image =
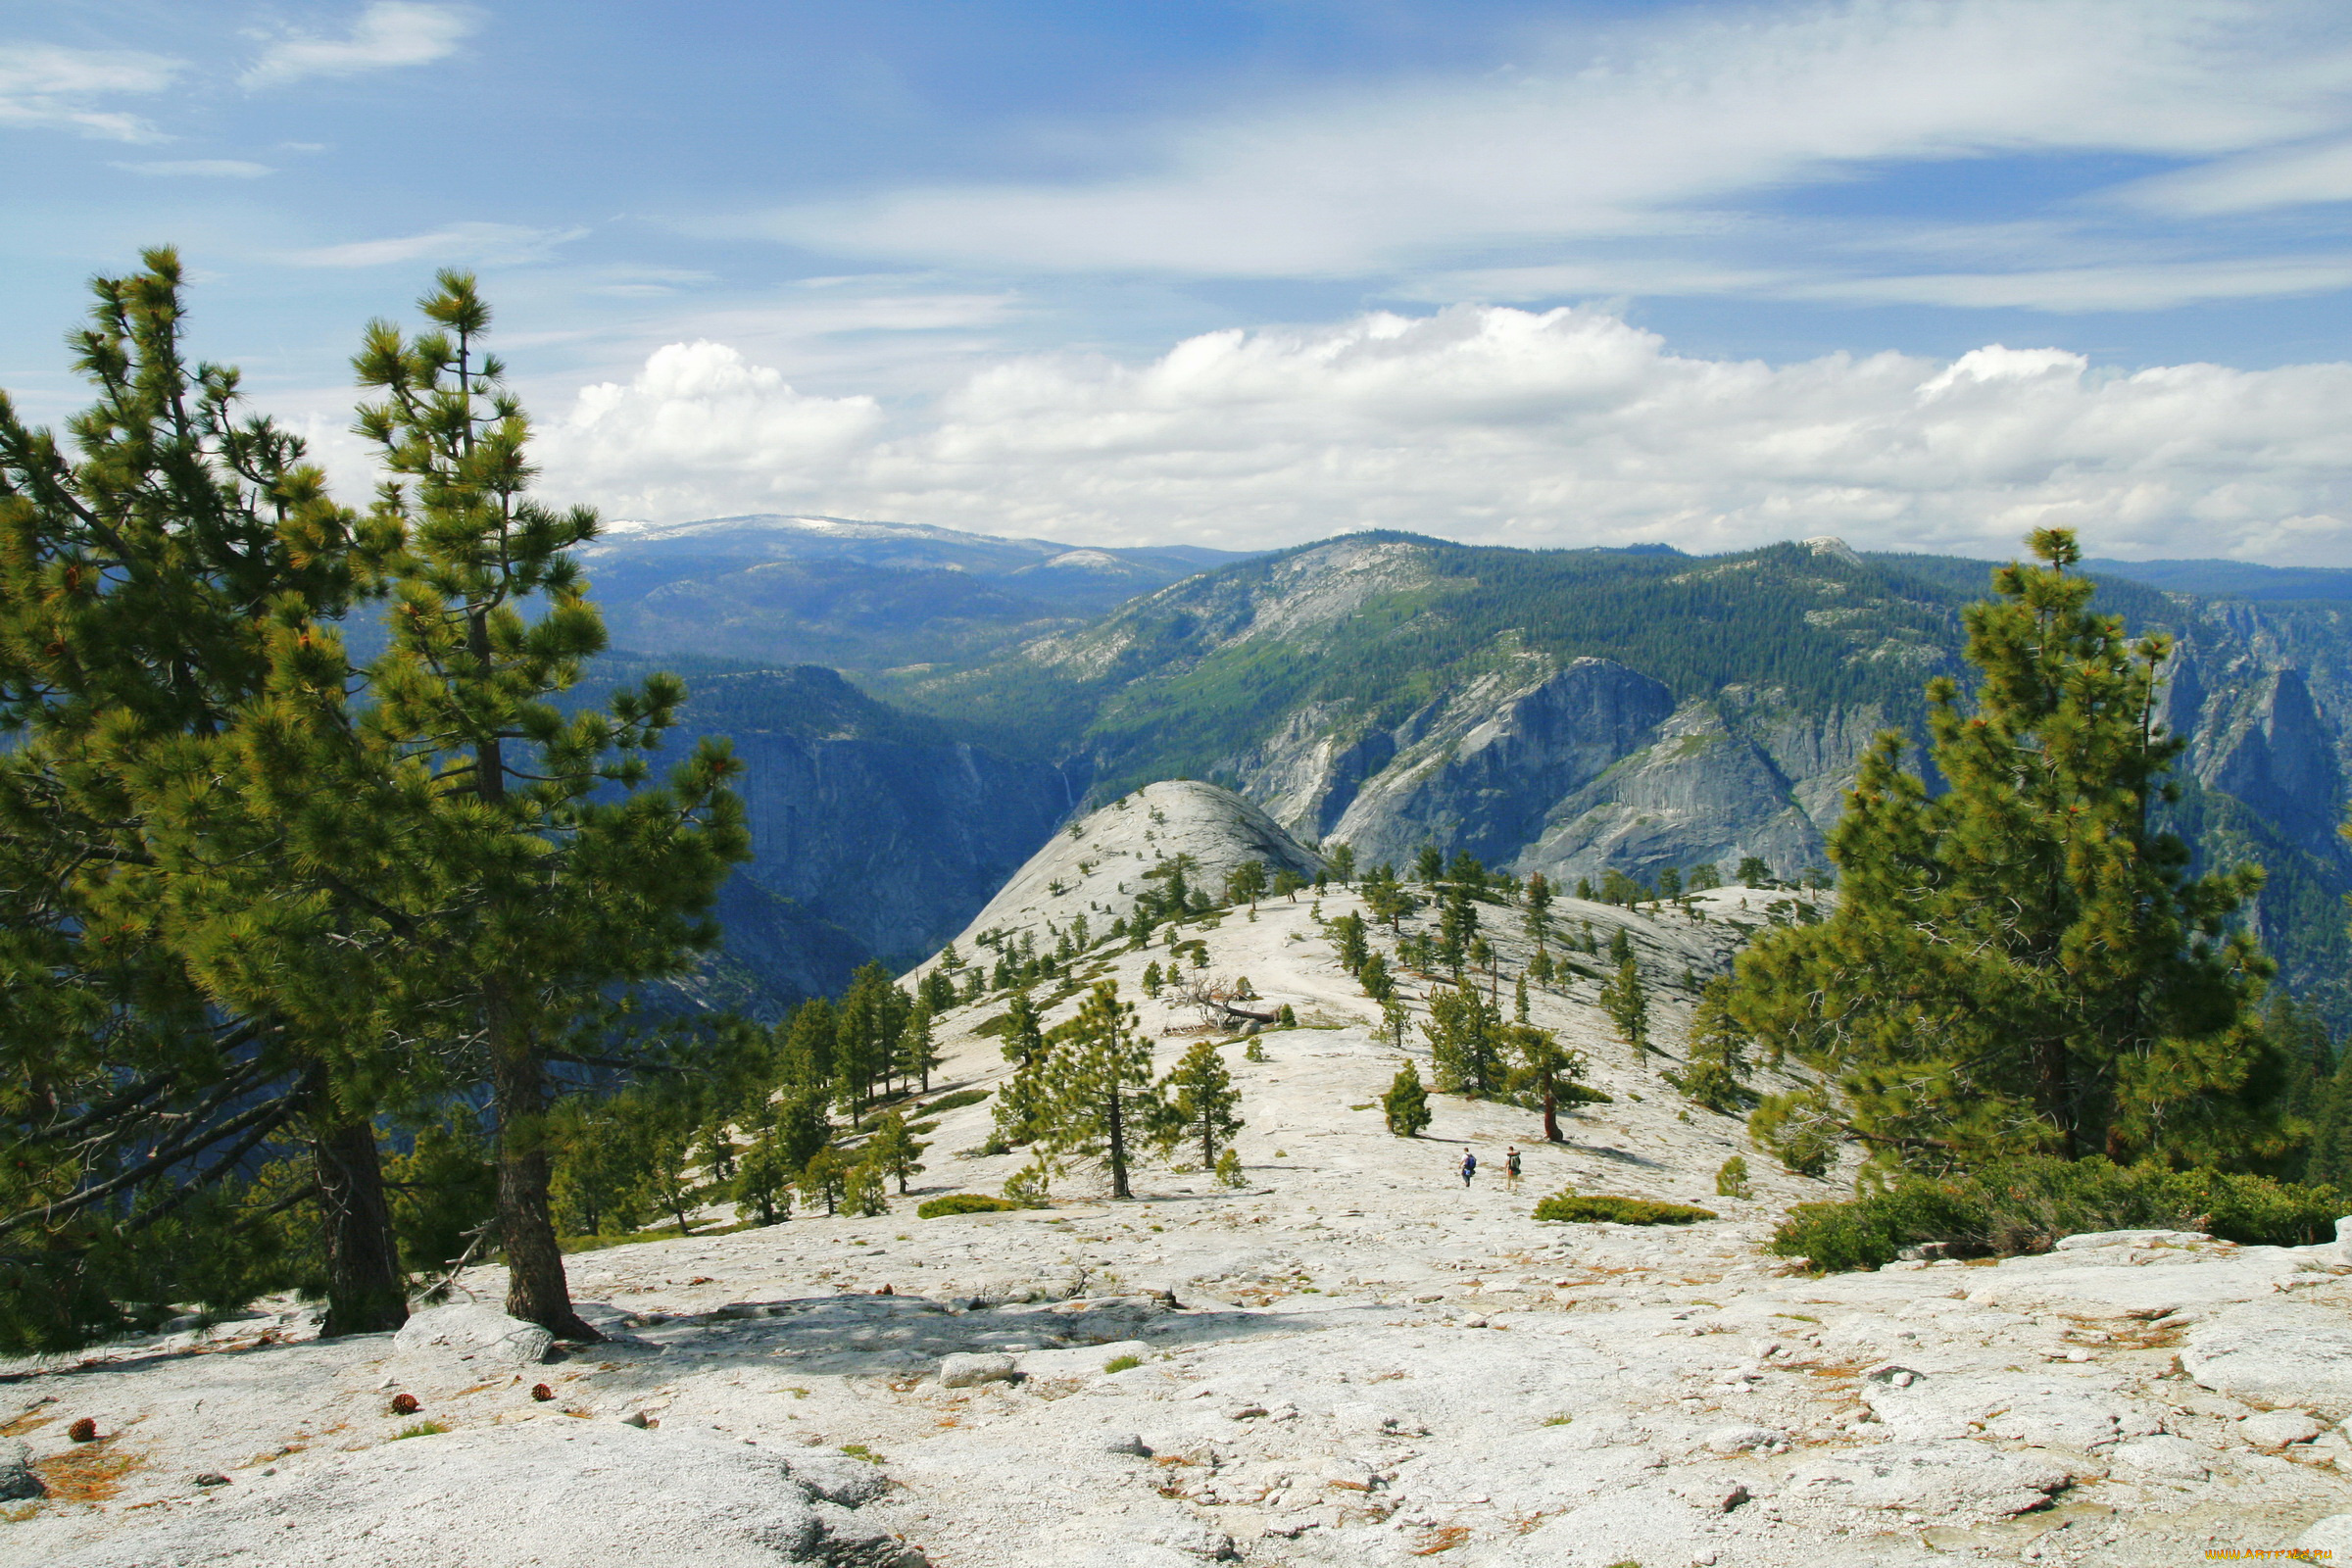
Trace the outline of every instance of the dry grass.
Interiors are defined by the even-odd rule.
[[[46,1487],[49,1500],[64,1502],[97,1502],[110,1499],[119,1493],[121,1479],[146,1462],[144,1455],[117,1446],[118,1439],[110,1436],[35,1462],[32,1467]]]
[[[1421,1543],[1408,1548],[1410,1554],[1418,1556],[1434,1555],[1466,1544],[1473,1534],[1467,1526],[1446,1526],[1431,1532],[1422,1539]]]

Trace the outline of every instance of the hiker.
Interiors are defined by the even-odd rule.
[[[1513,1145],[1506,1152],[1504,1172],[1506,1181],[1506,1191],[1514,1193],[1518,1192],[1521,1173],[1521,1154]]]
[[[1459,1169],[1460,1176],[1465,1189],[1470,1186],[1477,1169],[1478,1161],[1474,1152],[1465,1151]]]

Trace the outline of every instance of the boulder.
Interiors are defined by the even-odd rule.
[[[2198,1481],[2206,1477],[2213,1452],[2178,1436],[2159,1434],[2136,1438],[2115,1446],[2109,1459],[2115,1476],[2127,1481],[2151,1480]]]
[[[2352,1415],[2352,1324],[2339,1313],[2310,1304],[2267,1302],[2236,1307],[2192,1330],[2180,1358],[2182,1369],[2201,1386],[2258,1407],[2305,1409],[2333,1421]]]
[[[2210,1234],[2184,1231],[2151,1230],[2124,1230],[2071,1235],[2058,1240],[2051,1248],[2054,1252],[2108,1247],[2143,1248],[2157,1246],[2183,1247],[2214,1242]]]
[[[0,1444],[0,1500],[18,1500],[41,1497],[46,1494],[46,1487],[30,1467],[29,1449],[23,1442],[10,1441]]]
[[[413,1314],[395,1337],[394,1349],[400,1354],[436,1355],[498,1366],[520,1367],[543,1361],[555,1336],[544,1327],[517,1319],[495,1307],[480,1303],[455,1303]]]
[[[2325,1430],[2324,1424],[2300,1409],[2283,1409],[2257,1413],[2245,1418],[2236,1425],[2239,1435],[2251,1446],[2266,1452],[2278,1450],[2293,1445],[2310,1443]]]
[[[855,1508],[883,1496],[889,1489],[888,1477],[877,1465],[838,1450],[815,1449],[789,1453],[781,1460],[791,1479],[817,1499],[843,1507]]]
[[[220,1490],[199,1510],[147,1516],[151,1522],[50,1559],[59,1568],[412,1568],[420,1564],[504,1568],[559,1563],[568,1568],[643,1568],[652,1563],[692,1563],[697,1568],[783,1568],[790,1563],[853,1568],[914,1568],[922,1554],[796,1483],[797,1460],[753,1446],[635,1431],[617,1424],[561,1421],[492,1427],[322,1455]]]
[[[2312,1554],[2312,1560],[2341,1562],[2352,1561],[2352,1512],[2326,1517],[2313,1524],[2296,1539],[2293,1545]]]
[[[940,1387],[949,1389],[973,1387],[988,1383],[1011,1381],[1016,1375],[1015,1359],[1011,1354],[957,1352],[943,1356],[938,1373]]]
[[[1705,1447],[1715,1454],[1727,1456],[1769,1446],[1780,1441],[1781,1434],[1760,1425],[1729,1425],[1711,1430],[1703,1440]]]

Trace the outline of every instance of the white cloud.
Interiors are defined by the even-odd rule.
[[[909,191],[773,214],[766,230],[798,243],[899,257],[1035,267],[1260,275],[1357,275],[1446,262],[1482,250],[1543,251],[1579,238],[1691,233],[1708,206],[1788,185],[1842,179],[1879,163],[2107,150],[2202,160],[2340,130],[2352,77],[2352,48],[2327,7],[2295,0],[1852,0],[1767,13],[1683,10],[1607,39],[1579,41],[1516,74],[1334,93],[1294,108],[1171,127],[1152,168],[1090,184]]]
[[[118,162],[114,167],[141,174],[171,177],[257,178],[275,172],[270,166],[240,160],[172,160],[145,162]]]
[[[466,222],[423,233],[308,249],[287,254],[283,259],[297,266],[334,268],[367,268],[426,260],[445,265],[517,265],[546,259],[564,244],[588,232],[584,229],[556,230],[488,222]]]
[[[567,415],[541,431],[541,456],[611,509],[694,514],[711,494],[752,496],[751,506],[783,504],[830,481],[863,448],[882,421],[880,406],[870,397],[828,398],[798,393],[775,369],[750,365],[731,347],[704,340],[657,349],[629,384],[602,382],[581,389]]]
[[[103,51],[21,44],[0,47],[0,125],[71,127],[97,137],[134,142],[163,139],[147,122],[135,116],[94,107],[92,101],[114,95],[156,93],[166,89],[184,69],[182,61],[132,51]]]
[[[1455,307],[1421,318],[1377,314],[1314,329],[1203,334],[1140,367],[1077,356],[1017,359],[991,367],[928,409],[889,421],[870,399],[810,397],[714,342],[663,348],[631,384],[589,387],[544,442],[552,494],[665,520],[767,508],[884,517],[1089,543],[1171,541],[1264,547],[1373,525],[1530,547],[1662,540],[1698,551],[1835,532],[1861,546],[2002,552],[2036,523],[2079,525],[2099,554],[2276,555],[2352,563],[2352,435],[2337,415],[2352,399],[2352,364],[2248,371],[2196,364],[2105,374],[2071,353],[1987,346],[1953,361],[1841,354],[1785,366],[1675,356],[1661,339],[1601,311]]]
[[[2117,194],[2130,204],[2172,216],[2211,217],[2293,206],[2352,201],[2352,140],[2331,140],[2324,143],[2258,153],[2140,180]]]
[[[478,25],[470,8],[401,0],[376,0],[362,13],[346,35],[332,38],[293,34],[272,41],[240,79],[249,87],[282,84],[312,77],[352,75],[366,72],[425,64],[448,56]]]

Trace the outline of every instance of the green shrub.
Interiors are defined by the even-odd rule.
[[[1107,1374],[1114,1374],[1140,1367],[1143,1363],[1141,1357],[1131,1353],[1115,1356],[1104,1363],[1103,1371]]]
[[[996,1212],[1017,1209],[1023,1205],[1004,1199],[982,1194],[958,1193],[928,1200],[917,1206],[916,1213],[921,1219],[980,1212]]]
[[[1719,1196],[1745,1200],[1751,1197],[1750,1174],[1743,1156],[1735,1153],[1723,1163],[1716,1174],[1716,1191]]]
[[[1555,1093],[1555,1103],[1614,1103],[1614,1098],[1607,1093],[1584,1084],[1562,1082],[1557,1085]]]
[[[395,1441],[445,1434],[451,1429],[436,1421],[428,1420],[411,1425],[394,1434],[391,1441]]]
[[[1009,1011],[993,1015],[974,1026],[973,1032],[977,1035],[985,1037],[1003,1037],[1011,1026],[1011,1016]]]
[[[1609,1195],[1585,1196],[1564,1192],[1544,1198],[1535,1206],[1534,1217],[1541,1221],[1567,1222],[1609,1222],[1625,1224],[1685,1224],[1720,1218],[1715,1212],[1694,1206]]]
[[[2157,1229],[2199,1231],[2246,1245],[2310,1245],[2331,1237],[2334,1219],[2348,1207],[2345,1196],[2330,1189],[2282,1184],[2266,1177],[2207,1170],[2175,1171],[2153,1166],[2122,1167],[2096,1156],[2072,1162],[2042,1156],[2005,1160],[1948,1177],[1905,1176],[1886,1189],[1847,1201],[1797,1205],[1778,1229],[1771,1245],[1777,1254],[1806,1257],[1816,1273],[1875,1268],[1893,1260],[1908,1247],[1936,1242],[1961,1256],[2004,1256],[2044,1251],[2063,1236],[2111,1230]]]
[[[956,1092],[943,1096],[920,1106],[917,1114],[929,1117],[982,1102],[989,1098],[990,1091],[971,1089]]]

